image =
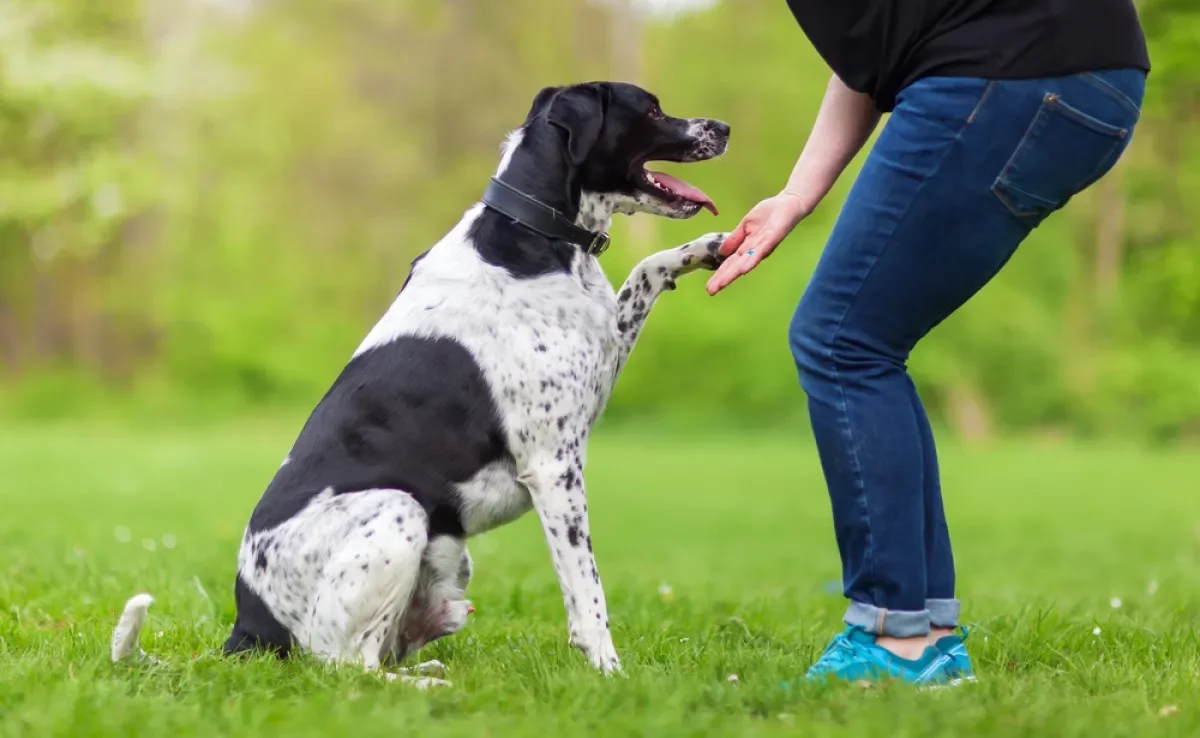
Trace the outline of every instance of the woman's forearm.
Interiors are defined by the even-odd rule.
[[[869,138],[881,116],[868,96],[849,89],[836,75],[832,75],[810,135],[782,193],[795,197],[803,209],[803,215],[810,213],[830,190],[845,168]]]

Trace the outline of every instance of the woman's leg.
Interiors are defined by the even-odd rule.
[[[1141,100],[1140,72],[1123,71],[1046,80],[994,81],[943,78],[922,80],[905,90],[850,193],[793,320],[790,337],[831,498],[846,596],[851,600],[845,622],[884,640],[879,643],[912,656],[930,634],[932,608],[939,613],[937,626],[951,626],[957,618],[953,562],[941,502],[932,432],[906,369],[908,355],[917,342],[991,280],[1034,226],[1113,166],[1129,140]]]
[[[926,573],[925,607],[930,613],[931,636],[938,637],[948,635],[958,624],[960,604],[955,597],[955,569],[949,532],[944,512],[936,447],[930,423],[915,386],[911,380],[907,384],[920,435],[922,462],[922,502],[924,510],[924,546]]]

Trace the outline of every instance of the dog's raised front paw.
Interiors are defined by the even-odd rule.
[[[726,231],[706,234],[679,247],[683,271],[698,269],[716,270],[724,259],[719,253],[720,247],[728,236]]]

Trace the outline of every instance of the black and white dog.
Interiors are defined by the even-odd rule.
[[[612,214],[642,212],[683,219],[715,206],[703,192],[675,178],[643,168],[648,161],[697,162],[724,154],[731,128],[720,120],[667,117],[655,96],[635,85],[597,82],[544,89],[536,96],[525,122],[507,137],[499,167],[485,194],[438,244],[417,258],[400,292],[312,413],[249,520],[239,552],[235,593],[238,614],[224,652],[301,649],[327,661],[360,663],[372,671],[464,626],[472,607],[463,595],[473,568],[464,541],[535,510],[541,522],[564,599],[571,643],[605,674],[619,669],[588,523],[584,476],[588,437],[657,297],[686,272],[717,267],[723,234],[711,234],[644,259],[615,294],[598,263]],[[114,662],[142,652],[137,640],[152,598],[144,593],[129,600],[111,641]],[[441,680],[406,675],[400,678],[426,686]]]

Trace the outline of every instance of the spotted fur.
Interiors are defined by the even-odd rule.
[[[238,614],[224,651],[266,650],[285,655],[298,648],[332,662],[354,662],[374,671],[464,627],[473,608],[465,594],[473,569],[465,541],[534,510],[539,518],[564,599],[570,642],[604,673],[619,669],[589,523],[585,476],[588,439],[657,296],[690,270],[716,268],[722,234],[711,234],[644,259],[615,293],[596,258],[573,244],[548,239],[476,203],[444,238],[416,260],[396,299],[354,352],[342,373],[317,405],[250,518],[240,547],[235,586]],[[729,127],[711,120],[654,118],[654,127],[630,118],[639,106],[657,110],[657,100],[632,85],[591,84],[540,92],[524,125],[508,136],[497,173],[594,232],[606,230],[614,213],[643,212],[687,218],[699,209],[616,183],[646,151],[689,162],[721,154]],[[151,599],[143,594],[130,600],[113,639],[114,662],[139,652],[137,637]],[[443,684],[444,665],[427,663],[400,677],[419,686]]]

